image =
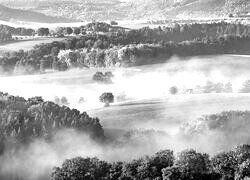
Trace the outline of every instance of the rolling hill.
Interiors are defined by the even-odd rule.
[[[250,11],[250,3],[246,0],[153,0],[155,1],[147,0],[139,0],[135,1],[131,0],[105,0],[101,1],[95,0],[55,0],[51,1],[47,0],[0,0],[2,5],[0,9],[3,19],[7,20],[14,19],[19,19],[27,21],[46,22],[67,22],[69,18],[72,21],[91,21],[96,20],[100,21],[111,20],[137,20],[144,19],[144,20],[151,19],[149,20],[184,18],[210,18],[227,16],[230,14],[240,14]]]
[[[55,17],[43,14],[43,13],[36,12],[29,10],[16,9],[7,7],[3,5],[0,5],[0,20],[5,21],[13,21],[11,22],[20,21],[36,22],[43,23],[51,23],[66,22],[70,22],[70,20],[63,17]]]

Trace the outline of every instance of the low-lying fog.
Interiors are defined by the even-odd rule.
[[[100,145],[89,140],[87,136],[68,130],[59,133],[50,144],[42,140],[38,140],[29,146],[21,149],[19,153],[12,154],[7,152],[1,159],[2,165],[1,170],[8,173],[17,172],[27,179],[34,179],[48,173],[48,169],[56,165],[60,165],[65,158],[71,158],[77,156],[96,156],[107,161],[127,160],[168,148],[178,152],[186,148],[192,148],[212,154],[220,150],[225,150],[240,143],[248,143],[250,139],[246,127],[236,132],[232,135],[217,131],[206,131],[198,136],[182,132],[184,123],[195,122],[197,118],[205,114],[220,112],[226,110],[249,110],[250,95],[237,93],[242,87],[243,82],[250,79],[250,56],[236,56],[226,55],[222,56],[195,57],[186,61],[174,57],[169,63],[129,68],[109,69],[98,69],[103,72],[112,71],[114,75],[113,84],[99,84],[91,80],[96,70],[72,70],[65,72],[50,73],[39,75],[32,75],[5,77],[0,77],[1,91],[27,98],[34,96],[41,96],[46,100],[54,101],[55,96],[60,97],[64,96],[68,99],[70,107],[89,112],[92,116],[98,115],[105,129],[106,135],[116,142],[106,145]],[[208,80],[214,83],[232,83],[233,94],[186,94],[187,90],[193,89],[198,85],[205,86]],[[99,102],[99,96],[104,92],[112,92],[116,97],[120,97],[120,101],[107,108],[103,108],[103,104]],[[169,90],[173,86],[177,87],[178,91],[177,95],[172,95]],[[121,135],[130,130],[138,130],[125,137]],[[84,101],[79,103],[80,97],[84,97]]]
[[[233,90],[236,93],[241,88],[244,81],[250,79],[250,64],[248,56],[219,56],[199,57],[193,58],[188,61],[181,61],[177,58],[173,58],[169,63],[135,67],[131,68],[108,69],[90,70],[79,70],[75,69],[66,72],[50,73],[39,75],[30,75],[7,77],[0,77],[0,82],[2,85],[0,90],[15,95],[19,95],[28,98],[32,96],[43,96],[44,99],[53,101],[56,95],[59,97],[66,96],[70,104],[69,106],[84,111],[91,109],[99,108],[103,106],[99,101],[98,97],[104,92],[111,92],[116,96],[124,96],[124,100],[139,100],[157,98],[169,96],[169,88],[175,86],[178,88],[180,93],[187,89],[193,89],[198,85],[203,86],[209,81],[223,83],[225,84],[229,82],[232,84]],[[95,71],[112,71],[115,76],[113,80],[113,84],[99,84],[91,80]],[[84,98],[85,102],[81,104],[78,103],[81,96]]]

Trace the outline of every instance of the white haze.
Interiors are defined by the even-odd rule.
[[[91,109],[103,107],[98,98],[104,91],[113,92],[115,96],[118,96],[124,94],[128,100],[139,100],[165,97],[169,95],[169,87],[176,86],[181,91],[187,89],[192,89],[199,85],[203,86],[209,81],[216,83],[226,83],[231,82],[235,94],[241,88],[244,81],[250,79],[250,73],[249,71],[250,65],[249,61],[250,57],[234,56],[212,56],[210,57],[198,57],[185,61],[181,61],[177,58],[173,58],[169,63],[165,64],[145,66],[141,66],[133,68],[105,69],[98,69],[101,71],[112,71],[115,75],[112,85],[99,84],[92,81],[92,77],[96,70],[78,70],[76,69],[65,72],[51,73],[39,75],[29,75],[6,77],[0,77],[1,86],[0,90],[15,95],[19,95],[28,98],[34,96],[43,96],[44,99],[52,101],[55,96],[61,97],[63,96],[67,97],[70,103],[70,107],[85,111]],[[79,105],[78,102],[80,97],[84,98],[86,102]]]
[[[234,93],[237,93],[244,81],[250,79],[250,57],[234,56],[222,56],[197,57],[184,61],[174,57],[169,63],[157,65],[143,66],[131,68],[107,69],[98,69],[104,72],[108,71],[112,71],[115,76],[113,80],[114,83],[109,85],[99,84],[92,81],[92,76],[96,70],[78,70],[76,69],[65,72],[61,72],[38,75],[29,75],[5,77],[0,78],[1,87],[0,91],[7,92],[13,95],[18,95],[27,98],[34,96],[41,96],[46,100],[53,100],[55,96],[61,97],[64,96],[69,100],[70,107],[79,109],[81,111],[91,110],[104,107],[98,98],[103,92],[113,92],[115,96],[125,94],[125,101],[136,101],[155,98],[164,98],[172,95],[169,94],[169,87],[176,86],[179,90],[187,89],[191,89],[198,85],[205,85],[208,80],[217,83],[232,83]],[[249,140],[247,133],[241,133],[235,132],[235,136],[240,135],[237,137],[226,136],[221,132],[214,132],[206,131],[198,136],[188,135],[180,131],[181,122],[177,127],[173,127],[173,131],[153,132],[148,135],[138,134],[129,139],[119,137],[114,141],[119,143],[112,143],[105,145],[101,145],[90,140],[86,135],[78,133],[72,130],[65,130],[58,133],[49,144],[43,140],[37,140],[28,147],[23,147],[17,152],[8,152],[1,157],[1,171],[5,173],[10,174],[14,172],[23,178],[29,180],[41,178],[46,179],[53,166],[59,166],[67,158],[72,158],[77,156],[90,157],[96,156],[101,159],[109,161],[128,160],[147,154],[151,154],[162,149],[169,148],[178,151],[188,148],[193,148],[213,154],[219,150],[225,150],[233,146],[238,143],[247,143]],[[145,124],[144,129],[160,130],[156,125],[151,128]],[[77,103],[80,97],[84,98],[85,102],[81,104]],[[182,113],[184,111],[176,105],[176,112]],[[183,96],[188,97],[192,95],[187,94]],[[189,113],[184,115],[188,117]],[[188,120],[194,120],[189,117]]]

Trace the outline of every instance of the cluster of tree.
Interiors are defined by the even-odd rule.
[[[211,39],[226,36],[250,36],[250,27],[246,25],[238,23],[239,24],[233,23],[219,22],[221,23],[211,23],[201,24],[197,23],[183,24],[176,24],[172,27],[167,27],[165,26],[152,29],[148,27],[143,28],[134,30],[128,30],[123,28],[110,26],[109,24],[103,23],[91,23],[86,25],[79,28],[80,33],[85,34],[87,30],[94,33],[88,34],[88,35],[97,37],[97,39],[90,39],[96,42],[97,40],[106,41],[105,43],[117,45],[121,44],[122,45],[130,44],[147,43],[155,43],[163,41],[171,41],[175,42],[190,41],[197,39],[209,38]],[[58,33],[65,32],[64,34],[68,34],[65,28],[65,30]],[[105,34],[99,34],[95,32],[105,32]]]
[[[20,50],[16,52],[9,52],[5,53],[1,58],[0,56],[0,62],[1,72],[4,73],[36,73],[42,71],[46,69],[58,68],[57,63],[57,57],[60,48],[64,48],[64,43],[59,41],[54,41],[56,42],[46,44],[36,45],[33,49],[26,51]]]
[[[185,41],[191,41],[197,38],[201,39],[206,37],[211,38],[217,38],[223,36],[249,36],[250,34],[250,27],[246,25],[233,23],[219,22],[221,23],[211,23],[201,24],[197,23],[183,24],[175,24],[175,26],[171,27],[161,27],[153,29],[152,29],[148,27],[142,28],[138,30],[134,30],[129,32],[127,32],[127,34],[132,35],[135,41],[137,41],[147,43],[158,42],[163,40],[166,41],[180,42]]]
[[[0,65],[5,72],[20,72],[18,71],[37,72],[44,71],[45,69],[66,70],[72,67],[101,67],[124,66],[132,66],[166,62],[170,58],[174,55],[182,57],[197,55],[224,54],[243,53],[247,51],[250,46],[250,37],[244,36],[245,37],[227,36],[229,37],[224,37],[214,40],[206,39],[181,42],[182,43],[165,42],[157,44],[134,44],[123,46],[114,46],[106,49],[96,48],[91,48],[93,49],[86,48],[74,50],[64,50],[58,51],[61,49],[67,49],[67,46],[71,46],[72,41],[68,44],[69,41],[57,42],[50,43],[37,46],[33,49],[26,52],[22,51],[9,53],[0,58]]]
[[[104,72],[106,73],[101,72],[97,72],[93,75],[92,79],[97,82],[106,83],[112,83],[112,78],[115,76],[111,73],[113,72]]]
[[[225,84],[221,83],[216,83],[209,81],[208,80],[205,86],[197,86],[194,90],[193,88],[192,93],[232,93],[233,91],[232,86],[233,85],[229,82]]]
[[[109,163],[105,161],[102,161],[96,158],[86,158],[78,157],[71,159],[65,160],[61,167],[54,167],[52,174],[52,180],[66,180],[70,179],[79,180],[83,179],[94,180],[98,179],[101,180],[139,180],[143,179],[158,180],[185,180],[189,179],[200,180],[218,180],[223,179],[232,180],[236,179],[238,180],[250,177],[250,145],[242,145],[228,152],[222,152],[217,154],[210,158],[208,154],[196,152],[195,150],[184,150],[175,157],[172,150],[165,150],[158,152],[152,156],[147,156],[128,162],[121,162]]]
[[[173,27],[161,27],[152,29],[148,27],[143,28],[136,30],[128,30],[124,28],[119,27],[115,27],[109,24],[101,22],[94,22],[78,27],[58,27],[55,31],[51,31],[47,28],[43,27],[39,28],[36,33],[40,36],[48,36],[49,34],[60,35],[68,35],[73,34],[78,35],[80,34],[85,35],[87,31],[98,36],[98,32],[104,32],[107,37],[108,35],[109,44],[113,44],[117,45],[119,44],[146,43],[153,43],[163,41],[169,41],[178,42],[185,41],[189,40],[189,41],[193,40],[197,38],[201,39],[207,37],[212,38],[216,38],[222,36],[228,35],[239,36],[249,36],[250,32],[250,27],[242,24],[224,23],[226,22],[215,23],[199,24],[195,23],[185,24],[177,24]],[[33,29],[19,28],[15,28],[1,24],[0,28],[1,32],[8,33],[15,35],[25,35],[30,36],[35,34],[35,31]]]
[[[110,21],[110,25],[114,26],[118,25],[118,22],[114,21]]]
[[[29,28],[25,28],[21,27],[15,28],[10,26],[4,25],[0,25],[0,32],[3,33],[14,35],[26,36],[30,36],[34,35],[35,31],[35,30]]]
[[[12,35],[9,33],[4,32],[0,32],[0,42],[4,42],[12,40]]]
[[[250,111],[226,111],[220,113],[205,115],[197,119],[198,120],[193,122],[187,123],[186,122],[182,128],[182,131],[189,135],[200,134],[198,133],[203,133],[206,131],[218,131],[222,132],[225,136],[231,136],[232,132],[236,133],[240,131],[240,135],[243,139],[244,135],[242,132],[246,132],[246,136],[248,137],[248,130],[250,127],[250,121],[249,123],[250,115]]]
[[[215,129],[224,129],[224,130],[228,129],[229,131],[233,129],[237,129],[240,127],[249,127],[250,123],[249,124],[250,112],[248,111],[227,111],[221,113],[208,115],[204,116],[203,117],[201,120],[207,123],[207,126],[210,130]],[[233,122],[237,122],[237,127],[235,126],[231,127]]]
[[[52,102],[46,102],[40,97],[36,97],[26,100],[20,97],[11,96],[5,93],[0,93],[0,139],[1,145],[0,147],[3,153],[6,142],[10,139],[14,140],[19,143],[23,143],[28,142],[34,138],[48,138],[54,133],[58,130],[66,128],[73,128],[79,131],[89,134],[92,138],[96,139],[100,138],[104,138],[104,132],[98,118],[90,118],[86,112],[81,113],[75,109],[71,109],[65,106],[60,106]]]
[[[86,47],[88,48],[92,47],[105,49],[111,45],[122,45],[146,43],[153,44],[151,43],[167,42],[171,41],[176,43],[186,41],[192,41],[196,39],[208,39],[212,40],[217,39],[220,37],[229,36],[250,36],[250,27],[245,25],[239,24],[230,24],[222,22],[223,23],[201,24],[185,24],[181,25],[177,24],[173,27],[161,27],[153,29],[147,27],[136,30],[132,30],[118,29],[113,32],[103,34],[93,33],[87,34],[80,37],[78,39],[74,38],[68,39],[68,44],[70,44],[70,49],[77,49]]]
[[[225,13],[229,14],[233,14],[231,15],[235,14],[237,15],[242,13],[246,13],[248,5],[249,5],[249,2],[246,0],[225,0],[225,5],[224,9]]]
[[[68,106],[69,104],[68,99],[64,96],[60,98],[57,96],[54,98],[54,102],[59,105],[62,106]]]
[[[77,28],[65,27],[58,27],[56,28],[54,33],[58,35],[69,35],[73,33],[77,35],[81,33],[82,33],[84,32],[80,29],[82,28],[76,27]]]
[[[93,23],[89,23],[83,27],[87,30],[86,31],[101,32],[109,32],[110,28],[112,28],[112,25],[102,22],[91,22]]]
[[[250,80],[246,80],[243,84],[240,90],[238,91],[241,93],[250,93]]]
[[[246,32],[244,36],[235,36],[237,34],[224,36],[228,32],[222,28],[221,33],[218,33],[218,27],[223,27],[222,24],[217,25],[209,24],[193,24],[191,29],[195,27],[207,36],[200,35],[196,32],[194,37],[184,39],[193,39],[186,41],[180,42],[176,39],[174,43],[168,39],[161,37],[163,33],[156,33],[152,36],[146,33],[146,30],[141,29],[139,30],[124,31],[120,30],[114,33],[104,34],[91,33],[78,37],[69,38],[65,41],[48,43],[39,45],[26,52],[21,51],[9,53],[0,58],[0,65],[5,72],[20,72],[27,71],[28,73],[33,72],[42,72],[47,69],[65,70],[72,67],[84,67],[88,66],[99,67],[122,66],[129,66],[140,65],[164,62],[174,55],[183,56],[181,57],[197,55],[246,53],[248,51],[250,44],[250,38]],[[237,30],[247,32],[246,27],[242,25],[237,26],[232,24],[233,29]],[[210,31],[209,28],[203,28],[206,27],[213,27],[217,27]],[[166,35],[165,33],[164,37],[174,37],[173,35]],[[228,23],[225,26],[231,27]],[[188,30],[186,34],[191,34]],[[180,33],[176,37],[181,37]],[[150,32],[155,30],[149,29]],[[156,35],[157,39],[153,38]],[[159,29],[155,31],[160,32]]]
[[[69,35],[73,34],[76,35],[80,35],[78,34],[84,35],[88,32],[93,33],[102,33],[115,32],[119,30],[124,30],[124,28],[120,27],[115,27],[113,26],[118,24],[117,23],[113,21],[110,24],[102,22],[95,22],[89,23],[83,26],[77,27],[57,27],[54,31],[50,31],[50,34],[53,34],[59,36]]]
[[[47,36],[51,33],[50,32],[49,28],[45,28],[41,27],[43,28],[39,28],[37,31],[38,36]]]
[[[68,61],[76,63],[75,66],[80,67],[84,65],[94,67],[101,67],[124,66],[132,66],[166,62],[170,58],[174,55],[184,57],[198,55],[225,54],[243,53],[247,51],[248,47],[250,47],[250,37],[246,36],[242,37],[232,36],[228,36],[226,37],[221,37],[217,39],[207,39],[207,38],[199,40],[199,39],[177,43],[169,42],[163,42],[156,44],[131,44],[123,46],[113,46],[109,48],[104,49],[100,48],[94,48],[90,49],[86,48],[74,50],[62,50],[61,54],[63,55],[59,57],[63,63]],[[69,58],[69,53],[72,55]]]

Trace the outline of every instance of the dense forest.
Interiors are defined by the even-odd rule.
[[[247,52],[250,45],[250,37],[226,36],[228,37],[221,37],[215,40],[205,39],[189,41],[179,42],[181,43],[166,42],[162,42],[154,44],[132,44],[121,46],[123,45],[114,46],[103,49],[101,47],[103,46],[100,42],[100,45],[94,45],[100,48],[93,48],[91,49],[85,48],[73,50],[61,50],[58,55],[58,63],[62,65],[62,67],[64,63],[66,69],[74,67],[108,67],[133,66],[166,62],[170,58],[175,55],[181,57],[201,55],[227,54],[242,53]]]
[[[100,31],[105,31],[107,27],[103,28],[94,24],[97,29],[89,33],[69,38],[64,41],[48,43],[35,46],[32,50],[7,53],[0,59],[0,63],[3,73],[32,73],[43,72],[47,69],[64,70],[74,67],[82,68],[85,67],[99,67],[122,66],[132,66],[165,62],[174,55],[182,57],[201,55],[228,54],[240,54],[249,53],[250,41],[249,35],[250,31],[248,27],[240,24],[214,23],[216,24],[203,24],[177,25],[173,27],[166,27],[153,29],[145,28],[137,30],[130,30],[118,29],[114,32],[98,33]],[[96,29],[89,25],[84,28]]]
[[[120,162],[110,163],[94,158],[86,158],[78,157],[71,159],[65,160],[61,167],[55,167],[52,174],[52,180],[66,180],[70,179],[79,180],[85,179],[90,180],[139,180],[145,179],[152,180],[186,180],[190,179],[197,180],[219,180],[223,179],[230,180],[240,180],[250,176],[250,145],[243,145],[227,152],[222,152],[210,157],[205,153],[200,153],[193,150],[185,150],[179,153],[175,156],[172,150],[165,150],[158,152],[152,156],[147,156],[128,162]]]
[[[16,144],[23,143],[27,143],[31,142],[34,138],[43,138],[48,139],[58,130],[66,128],[72,128],[84,133],[88,134],[94,139],[104,140],[104,132],[100,123],[99,124],[99,119],[89,117],[87,113],[82,113],[75,109],[71,109],[65,106],[60,106],[52,102],[46,102],[40,97],[29,98],[28,101],[21,97],[17,97],[9,95],[6,93],[0,93],[0,129],[1,151],[3,154],[6,143],[10,140]]]

